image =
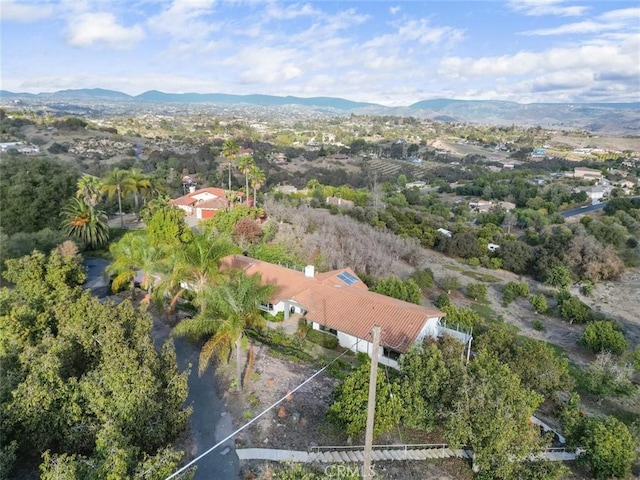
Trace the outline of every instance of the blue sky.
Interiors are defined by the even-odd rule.
[[[335,1],[285,2],[254,0],[0,0],[1,38],[1,88],[17,92],[49,92],[70,88],[108,88],[134,95],[147,91],[288,95],[301,96],[332,96],[387,105],[407,105],[427,98],[496,99],[524,102],[617,102],[640,101],[640,2],[634,1],[499,0],[491,1]]]

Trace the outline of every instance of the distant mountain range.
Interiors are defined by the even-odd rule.
[[[451,122],[477,123],[495,125],[539,125],[545,127],[572,128],[583,128],[587,130],[636,135],[640,133],[640,102],[626,103],[544,103],[522,104],[510,101],[438,99],[423,100],[405,107],[388,107],[374,103],[358,102],[332,97],[317,97],[307,98],[291,96],[211,94],[189,93],[167,93],[154,90],[133,96],[118,91],[97,88],[64,90],[51,93],[17,93],[0,90],[0,100],[15,100],[71,103],[75,102],[92,103],[171,104],[199,104],[277,106],[299,106],[333,112],[337,114],[344,113],[409,116]]]

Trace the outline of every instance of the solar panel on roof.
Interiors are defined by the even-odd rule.
[[[345,271],[341,273],[336,276],[347,285],[350,286],[359,281],[360,280],[356,277]]]

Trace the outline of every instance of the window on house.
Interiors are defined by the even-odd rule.
[[[333,335],[337,336],[337,330],[330,328],[327,327],[323,325],[320,325],[319,328],[321,331],[329,333]]]
[[[401,355],[401,353],[397,351],[387,347],[383,347],[383,356],[384,356],[392,360],[398,361]]]
[[[269,311],[273,311],[273,307],[274,308],[272,303],[265,303],[261,302],[260,305],[261,306],[263,310]]]

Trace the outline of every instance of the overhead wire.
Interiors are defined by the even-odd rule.
[[[305,380],[293,389],[288,391],[285,395],[233,432],[201,454],[189,462],[172,474],[164,479],[166,480],[170,480],[185,472],[188,469],[204,457],[219,447],[245,429],[278,405],[289,398],[294,393],[312,380],[339,359],[352,350],[350,349],[358,344],[359,340],[353,344],[351,348],[347,349],[341,354],[332,360],[319,370]]]

